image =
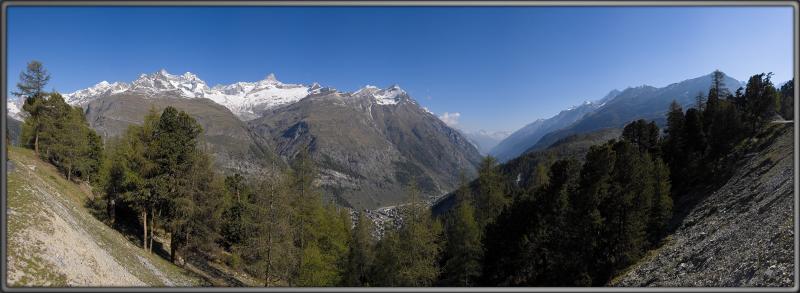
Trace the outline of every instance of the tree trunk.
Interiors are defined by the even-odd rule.
[[[177,250],[176,247],[177,245],[175,241],[174,233],[170,233],[170,261],[174,264],[176,261],[176,254]]]
[[[67,169],[67,177],[68,181],[71,181],[71,171],[72,167],[70,165]]]
[[[147,250],[148,237],[147,228],[147,211],[145,208],[142,213],[143,219],[143,249]]]
[[[148,248],[148,252],[152,253],[152,249],[154,238],[155,230],[156,226],[156,222],[157,216],[156,218],[156,213],[152,213],[151,218],[151,227],[150,232],[151,230],[150,240]]]
[[[35,135],[34,148],[36,154],[39,155],[39,145],[38,143],[39,139],[39,135],[38,130]]]

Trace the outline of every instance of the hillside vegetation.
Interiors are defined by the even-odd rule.
[[[680,287],[703,286],[728,287],[751,286],[755,287],[770,286],[791,287],[794,279],[793,236],[793,141],[792,124],[776,124],[756,138],[740,146],[744,156],[737,165],[735,174],[723,186],[706,197],[691,210],[665,244],[612,282],[616,286],[657,286]]]
[[[121,234],[95,218],[84,205],[91,194],[86,187],[68,181],[51,165],[38,159],[32,150],[10,147],[8,166],[8,277],[7,282],[10,287],[29,286],[105,286],[109,287],[124,286],[199,286],[206,285],[203,280],[157,256],[146,252],[132,243]]]

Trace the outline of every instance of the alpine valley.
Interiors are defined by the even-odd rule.
[[[373,208],[401,203],[404,199],[406,188],[413,180],[425,196],[436,197],[455,189],[462,171],[468,177],[474,177],[481,156],[475,146],[460,132],[451,128],[421,106],[397,85],[382,89],[370,85],[353,92],[342,92],[315,83],[310,85],[282,83],[271,73],[263,80],[210,87],[192,72],[174,76],[163,69],[154,73],[141,75],[131,83],[103,81],[91,87],[63,95],[68,104],[83,107],[89,125],[105,138],[119,136],[132,124],[140,124],[149,110],[159,111],[169,106],[185,111],[196,119],[203,128],[205,147],[214,156],[217,166],[226,173],[237,173],[252,176],[285,169],[295,156],[306,147],[319,169],[318,183],[325,191],[325,197],[343,206],[355,208]],[[8,101],[9,117],[21,121],[19,102]]]

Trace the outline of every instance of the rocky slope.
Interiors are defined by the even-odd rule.
[[[251,134],[245,123],[240,120],[225,107],[205,98],[186,99],[166,94],[159,96],[151,97],[133,93],[120,93],[109,96],[97,98],[83,104],[87,120],[92,128],[105,138],[115,137],[123,134],[129,125],[142,123],[145,117],[152,108],[159,112],[169,105],[185,111],[197,120],[204,130],[203,139],[208,150],[214,157],[218,167],[226,171],[232,171],[248,174],[256,174],[265,169],[270,169],[275,166],[282,167],[282,162],[275,157],[269,141],[260,141]]]
[[[7,196],[7,286],[12,287],[73,287],[96,286],[110,287],[167,286],[198,286],[207,285],[204,281],[194,275],[175,266],[157,256],[147,253],[127,240],[123,235],[94,218],[84,205],[90,193],[77,185],[67,181],[50,165],[41,161],[29,150],[11,147],[9,151]]]
[[[436,117],[423,109],[404,91],[395,85],[385,89],[368,87],[353,93],[342,93],[332,90],[312,95],[293,104],[267,111],[263,117],[248,122],[253,132],[260,136],[273,141],[280,156],[290,160],[306,145],[320,170],[320,183],[328,195],[344,205],[359,208],[374,208],[403,202],[407,195],[406,186],[413,181],[419,186],[424,195],[438,196],[454,188],[460,172],[465,172],[467,176],[474,176],[476,166],[480,159],[480,155],[472,144],[459,132],[449,127]]]
[[[637,287],[642,286],[685,287],[756,287],[766,286],[787,287],[796,286],[795,267],[794,224],[796,216],[794,192],[794,137],[792,124],[776,124],[766,133],[749,143],[748,151],[735,167],[735,173],[726,184],[703,199],[691,209],[673,234],[666,239],[665,243],[612,282],[613,286]]]

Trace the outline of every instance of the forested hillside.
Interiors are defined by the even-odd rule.
[[[696,204],[678,202],[675,206],[686,205],[687,215],[678,216],[676,231],[668,236],[661,247],[649,253],[638,263],[626,269],[624,273],[612,282],[613,286],[724,287],[792,287],[794,277],[794,219],[797,215],[794,209],[794,145],[793,124],[775,123],[741,145],[730,155],[737,160],[733,165],[735,174],[717,190],[711,191]]]
[[[719,199],[720,195],[743,191],[760,196],[778,190],[775,200],[757,201],[758,211],[767,211],[787,195],[786,173],[788,128],[777,126],[793,109],[793,82],[776,89],[769,74],[753,75],[745,87],[732,93],[722,86],[723,74],[716,71],[706,94],[687,110],[674,101],[666,111],[663,131],[654,121],[635,120],[620,130],[609,129],[567,138],[545,151],[533,152],[502,166],[491,156],[480,161],[476,179],[470,182],[465,171],[447,206],[440,206],[435,217],[423,196],[429,182],[411,176],[401,189],[406,203],[397,206],[398,218],[377,237],[363,210],[350,210],[325,199],[316,178],[321,169],[313,157],[315,141],[286,139],[279,147],[291,148],[295,155],[288,167],[255,178],[223,173],[213,167],[212,156],[202,143],[203,126],[188,113],[171,106],[150,110],[139,124],[128,125],[118,138],[104,140],[90,127],[81,108],[68,105],[60,94],[43,91],[49,77],[39,62],[30,63],[18,87],[26,115],[19,144],[28,149],[12,151],[14,193],[11,213],[15,263],[14,284],[83,284],[101,286],[115,284],[201,284],[178,267],[197,272],[211,285],[256,286],[603,286],[672,240],[695,242],[685,236],[724,207],[734,217],[755,223],[768,219],[778,233],[787,229],[782,207],[775,217],[759,217],[751,207],[736,209],[744,200]],[[753,258],[742,253],[716,267],[702,268],[708,272],[726,272],[725,265]],[[40,259],[27,258],[26,250],[46,260],[70,264],[51,271]],[[27,217],[54,215],[48,221],[57,228],[40,227]],[[766,187],[739,184],[750,176],[763,178]],[[209,272],[218,272],[223,267],[231,281],[217,282]],[[62,191],[67,195],[84,194],[71,204],[50,199],[63,198]],[[398,128],[427,129],[388,119],[384,122]],[[419,142],[396,129],[392,139]],[[737,238],[760,248],[774,242]],[[788,250],[775,249],[776,260],[787,259]],[[785,269],[775,261],[776,270],[758,271],[770,275]],[[77,251],[63,248],[72,243],[85,243]],[[760,237],[760,233],[742,233],[741,237]],[[287,118],[285,125],[303,125]],[[441,141],[461,141],[461,135]],[[28,249],[39,240],[44,246]],[[735,233],[731,225],[720,230]],[[646,262],[638,272],[650,270]],[[107,248],[108,243],[122,248]]]

